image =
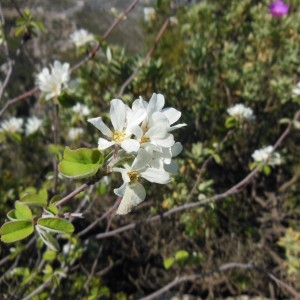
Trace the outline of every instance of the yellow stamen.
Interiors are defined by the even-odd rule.
[[[137,171],[130,171],[127,173],[130,179],[130,182],[134,182],[138,180],[139,176]]]
[[[122,132],[117,131],[114,131],[112,137],[113,140],[117,143],[119,143],[123,142],[126,136],[125,131],[120,131]]]
[[[150,138],[143,136],[141,139],[140,143],[142,144],[150,141]]]

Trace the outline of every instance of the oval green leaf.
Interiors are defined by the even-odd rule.
[[[188,258],[189,257],[189,253],[185,250],[180,250],[175,253],[175,257],[176,261],[184,260]]]
[[[29,207],[25,204],[19,201],[16,201],[15,204],[15,217],[19,220],[25,220],[32,219],[32,213]]]
[[[175,260],[173,257],[169,257],[169,258],[164,259],[163,263],[166,270],[167,269],[168,269],[174,264]]]
[[[72,233],[74,230],[74,226],[69,221],[62,219],[58,218],[46,217],[47,218],[42,218],[38,219],[37,224],[38,224],[40,228],[44,229],[45,231],[49,231],[59,233]]]
[[[59,163],[58,168],[59,172],[64,176],[69,178],[78,179],[90,177],[96,174],[101,167],[103,162],[103,157],[101,153],[98,149],[89,149],[83,148],[72,150],[68,147],[66,147],[64,152],[64,156],[63,160]]]
[[[23,239],[29,236],[34,230],[33,222],[29,220],[20,220],[16,221],[11,221],[4,224],[2,226],[0,230],[1,237],[1,241],[5,242],[6,243],[10,243],[18,241]]]

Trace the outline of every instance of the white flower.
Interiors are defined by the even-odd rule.
[[[267,160],[270,165],[277,165],[282,163],[282,160],[279,153],[278,152],[274,152],[274,147],[272,146],[267,146],[258,150],[255,150],[253,154],[252,153],[252,158],[253,158],[255,162],[263,162]]]
[[[158,151],[153,152],[153,157],[150,163],[150,166],[156,168],[164,168],[166,172],[174,174],[176,174],[178,170],[178,165],[173,160],[172,162],[172,158],[177,156],[178,155],[179,155],[183,148],[182,144],[180,142],[176,142],[172,147],[166,148],[162,148],[162,152],[158,152]]]
[[[161,152],[163,148],[169,148],[175,143],[173,135],[169,133],[171,132],[186,125],[187,124],[179,124],[172,126],[171,125],[178,121],[181,115],[181,112],[173,108],[164,108],[165,100],[163,95],[154,93],[148,103],[141,98],[135,101],[133,107],[133,111],[138,108],[143,107],[146,112],[146,117],[141,125],[141,129],[136,131],[136,136],[140,143],[142,148],[152,148],[153,150]]]
[[[155,19],[156,13],[154,8],[152,7],[144,7],[144,20],[147,22],[149,22]]]
[[[81,128],[70,128],[68,134],[68,139],[72,141],[79,139],[83,134],[84,132],[85,131]]]
[[[149,181],[162,184],[166,184],[170,179],[169,175],[166,171],[161,168],[155,168],[148,166],[152,158],[152,155],[143,149],[139,149],[138,153],[131,166],[125,165],[124,168],[113,168],[113,171],[120,172],[122,176],[124,183],[118,188],[114,190],[115,194],[121,197],[123,197],[116,213],[119,214],[126,214],[132,210],[136,206],[144,200],[146,196],[146,192],[142,184],[137,180],[141,177]]]
[[[69,69],[70,65],[67,63],[61,64],[61,62],[57,61],[55,61],[53,65],[50,66],[51,70],[50,72],[48,68],[43,68],[41,72],[37,75],[37,82],[36,82],[39,88],[42,92],[46,94],[46,100],[48,100],[54,97],[59,96],[64,88],[67,88],[67,85],[70,78]]]
[[[251,108],[247,107],[242,104],[236,104],[236,105],[228,109],[227,110],[228,114],[234,118],[238,120],[244,120],[249,121],[254,119],[256,117],[253,115],[253,111]]]
[[[131,138],[134,133],[139,129],[137,125],[141,123],[145,116],[145,112],[141,109],[137,109],[133,111],[120,100],[118,99],[113,99],[111,102],[110,114],[111,120],[114,130],[109,129],[104,123],[101,117],[89,119],[88,122],[92,123],[95,127],[101,131],[109,139],[99,138],[98,143],[98,148],[102,150],[106,149],[114,145],[120,145],[125,151],[130,152],[135,152],[139,149],[140,145],[138,141]]]
[[[36,132],[40,127],[43,121],[35,116],[28,118],[25,127],[25,132],[27,136],[32,134]]]
[[[73,33],[70,36],[70,40],[74,43],[76,47],[80,47],[83,46],[88,43],[96,41],[94,35],[88,32],[88,31],[84,29],[80,29],[78,30],[77,30]]]
[[[81,116],[88,116],[90,114],[90,110],[86,105],[79,103],[76,104],[76,105],[72,107],[72,111],[77,114]]]
[[[292,92],[294,96],[299,96],[300,94],[300,82],[298,82],[296,88],[293,89]]]
[[[22,118],[19,118],[13,117],[7,120],[2,122],[0,129],[0,131],[3,131],[7,133],[21,133],[23,132],[23,128],[22,127],[24,122]]]

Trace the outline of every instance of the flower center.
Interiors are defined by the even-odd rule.
[[[124,140],[126,136],[125,131],[120,131],[122,132],[116,131],[115,130],[112,136],[112,139],[117,143],[121,143],[123,140],[124,142]]]
[[[144,135],[141,139],[140,144],[147,143],[145,142],[150,142],[150,138],[149,138],[145,136]]]
[[[130,179],[130,182],[134,182],[138,180],[139,176],[137,171],[130,171],[127,173]]]

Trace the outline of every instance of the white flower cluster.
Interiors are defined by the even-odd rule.
[[[241,121],[249,121],[255,119],[255,117],[251,108],[247,107],[243,104],[236,104],[236,105],[228,109],[227,110],[228,114],[234,118]]]
[[[67,88],[67,85],[70,79],[69,63],[62,63],[58,61],[54,61],[54,64],[50,66],[50,72],[48,68],[43,68],[41,72],[37,75],[37,79],[36,83],[41,91],[45,94],[45,99],[48,100],[54,97],[59,96],[64,88]]]
[[[75,103],[77,104],[72,107],[72,111],[76,114],[82,117],[84,116],[88,116],[90,114],[90,110],[86,105],[79,103]]]
[[[95,39],[94,35],[88,32],[88,31],[84,29],[81,29],[77,30],[70,35],[70,38],[71,42],[75,44],[75,46],[79,48],[79,47],[83,46],[88,43],[94,42],[95,40]]]
[[[154,7],[144,7],[144,21],[146,22],[150,22],[154,20],[156,16],[156,12]]]
[[[75,127],[71,127],[68,132],[68,138],[70,141],[74,141],[78,139],[84,134],[84,130],[81,128]]]
[[[141,97],[134,101],[131,108],[118,99],[111,100],[110,116],[113,127],[112,130],[105,125],[101,117],[89,119],[88,121],[101,131],[108,139],[99,138],[98,147],[101,151],[114,145],[117,151],[113,156],[110,166],[112,171],[120,172],[124,181],[121,187],[114,190],[115,194],[123,198],[117,210],[117,214],[126,214],[145,199],[146,192],[143,186],[139,181],[142,178],[154,183],[165,184],[170,181],[170,173],[175,173],[177,170],[177,165],[172,161],[172,157],[177,155],[182,151],[182,146],[179,142],[175,142],[173,134],[171,132],[187,124],[181,124],[173,125],[181,117],[181,112],[173,108],[164,108],[165,100],[163,95],[154,93],[149,102],[144,101]],[[127,161],[122,163],[127,156],[135,157],[131,163]]]
[[[24,119],[20,118],[13,117],[9,119],[2,122],[0,126],[0,132],[3,132],[11,134],[16,133],[23,133],[24,129],[23,131]],[[33,117],[28,118],[26,123],[25,126],[25,134],[28,136],[38,131],[41,126],[43,121],[35,116],[31,116]]]
[[[252,155],[252,159],[253,158],[255,162],[263,162],[267,160],[269,165],[278,165],[282,163],[282,161],[281,157],[279,153],[274,151],[274,147],[272,146],[267,146],[265,147],[257,150],[256,149]]]

